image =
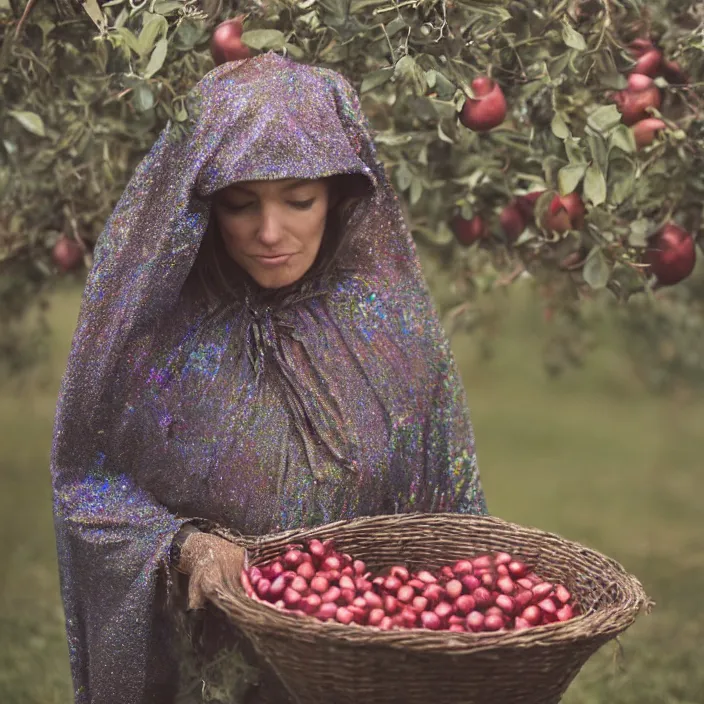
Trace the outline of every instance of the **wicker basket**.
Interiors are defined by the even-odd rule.
[[[630,627],[642,606],[650,606],[641,584],[612,559],[556,535],[524,527],[495,518],[447,514],[410,514],[364,518],[278,534],[247,542],[250,565],[265,562],[280,554],[285,545],[311,538],[334,539],[336,548],[364,561],[374,572],[395,564],[436,569],[455,560],[485,552],[506,551],[529,564],[543,578],[565,584],[581,607],[581,615],[569,621],[521,631],[471,634],[429,631],[421,629],[383,631],[358,625],[341,625],[283,612],[248,598],[242,590],[220,589],[215,602],[250,639],[299,704],[428,704],[546,704],[559,702],[566,689],[595,650]]]

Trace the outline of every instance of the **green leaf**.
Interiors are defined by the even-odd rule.
[[[557,112],[554,116],[551,123],[551,128],[554,135],[558,138],[563,140],[571,136],[570,131],[561,113]]]
[[[610,136],[609,143],[609,149],[619,149],[628,154],[633,154],[636,150],[636,144],[632,129],[625,125],[619,125],[614,130]]]
[[[568,159],[571,164],[582,164],[586,163],[584,152],[578,141],[571,137],[567,137],[564,141],[565,148]]]
[[[416,64],[414,59],[409,55],[405,55],[396,62],[394,69],[395,75],[404,78],[413,78]]]
[[[564,73],[569,63],[572,52],[568,51],[557,57],[551,57],[551,62],[549,68],[549,73],[552,78],[556,79]],[[540,83],[536,81],[535,83]]]
[[[142,56],[146,56],[154,47],[157,37],[161,32],[164,37],[168,29],[168,22],[163,16],[157,15],[152,15],[145,23],[144,27],[140,33],[137,41],[138,47],[138,53]]]
[[[137,54],[140,54],[140,47],[139,40],[129,28],[120,26],[114,29],[112,33],[122,38],[123,42],[122,43]]]
[[[555,155],[546,155],[542,161],[543,179],[548,189],[553,190],[558,189],[557,180],[557,175],[559,171],[564,165],[564,161]]]
[[[602,106],[598,108],[590,114],[587,120],[587,124],[596,131],[602,133],[607,131],[621,122],[621,114],[615,105],[610,105],[606,106]]]
[[[441,72],[437,71],[435,73],[435,89],[438,95],[441,100],[451,100],[457,89],[457,86]]]
[[[594,161],[587,169],[584,178],[583,194],[585,198],[591,202],[595,206],[600,205],[606,201],[606,180],[598,164]]]
[[[583,277],[587,284],[593,289],[597,290],[605,288],[610,278],[611,269],[608,262],[599,247],[590,252],[583,269]]]
[[[303,49],[296,45],[287,42],[284,46],[285,49],[290,56],[296,60],[301,60],[305,57],[305,53]]]
[[[366,75],[362,81],[360,92],[364,93],[374,89],[386,83],[394,74],[394,67],[387,67],[372,72]]]
[[[594,161],[603,169],[608,168],[608,153],[606,144],[601,135],[588,128],[584,131],[586,132],[586,137],[591,155],[590,161]]]
[[[97,1],[98,0],[82,0],[83,8],[91,19],[101,32],[107,27],[107,21]]]
[[[156,44],[152,53],[144,75],[146,79],[150,78],[160,70],[164,63],[168,49],[168,40],[165,38],[161,38]]]
[[[486,173],[483,168],[477,168],[469,174],[463,177],[452,179],[452,182],[461,185],[466,186],[470,192],[482,183],[489,181]]]
[[[271,29],[261,29],[259,30],[250,30],[243,33],[241,37],[242,42],[251,48],[262,51],[269,50],[281,50],[285,44],[285,36],[282,31]]]
[[[562,31],[562,39],[566,45],[578,51],[584,51],[586,48],[586,42],[583,36],[578,32],[568,23],[564,21]]]
[[[560,169],[558,173],[558,187],[561,195],[566,195],[573,192],[577,187],[585,174],[587,164],[570,164]]]
[[[651,228],[651,224],[649,220],[645,218],[641,218],[633,221],[630,225],[630,233],[628,239],[629,245],[636,247],[646,247]]]
[[[406,190],[410,187],[414,177],[408,166],[407,162],[403,161],[398,165],[396,172],[396,180],[399,188],[402,192]]]
[[[175,37],[182,50],[190,50],[203,41],[208,36],[203,23],[197,23],[191,20],[187,19],[176,25],[177,27]]]
[[[44,125],[42,118],[34,112],[11,110],[7,112],[13,117],[28,131],[38,136],[42,137],[46,136]]]
[[[472,204],[467,202],[465,202],[461,205],[460,216],[467,220],[471,220],[474,215],[474,208]]]
[[[127,8],[124,6],[113,23],[113,29],[117,29],[124,26],[129,18],[130,14]]]
[[[183,7],[183,3],[179,0],[165,0],[155,3],[152,11],[161,15],[169,15],[175,12]]]
[[[612,159],[609,164],[608,171],[608,200],[610,204],[619,205],[633,194],[636,183],[636,165],[629,159],[623,159]]]
[[[618,90],[622,90],[626,88],[628,84],[627,78],[622,74],[617,72],[613,72],[600,75],[600,82],[603,87],[607,89]]]
[[[134,89],[133,98],[133,102],[135,109],[139,112],[145,112],[154,107],[155,101],[155,97],[147,84],[140,84]]]
[[[581,67],[580,54],[576,51],[569,51],[569,60],[568,65],[570,70],[572,74],[579,76],[583,75],[583,70]]]
[[[411,183],[410,194],[410,201],[412,205],[415,205],[420,199],[423,193],[423,184],[421,178],[414,177]]]
[[[454,121],[458,115],[454,103],[430,97],[429,99],[433,105],[436,113],[440,118]]]

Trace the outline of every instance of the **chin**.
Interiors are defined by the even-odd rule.
[[[302,278],[303,273],[277,272],[266,272],[264,273],[251,273],[252,277],[261,288],[268,289],[275,289],[287,287],[295,283]]]

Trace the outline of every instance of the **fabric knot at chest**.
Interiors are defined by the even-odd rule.
[[[359,472],[356,460],[355,441],[346,435],[346,426],[338,404],[323,374],[318,369],[303,338],[297,334],[295,325],[284,319],[283,310],[270,307],[256,309],[250,306],[247,327],[247,354],[258,381],[263,374],[278,385],[294,426],[302,441],[312,471],[316,475],[320,460],[314,446],[324,446],[340,467],[355,474]]]
[[[247,352],[251,363],[257,375],[261,373],[267,358],[273,362],[282,362],[284,355],[279,336],[284,333],[293,339],[297,339],[294,326],[284,321],[278,311],[270,307],[261,309],[249,309],[250,319],[247,328]]]

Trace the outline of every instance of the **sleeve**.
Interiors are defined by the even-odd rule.
[[[65,613],[76,704],[159,704],[169,701],[177,672],[171,646],[172,618],[168,600],[174,595],[168,561],[171,542],[185,520],[177,517],[137,484],[128,439],[118,431],[123,406],[121,371],[131,364],[137,338],[176,308],[179,293],[197,252],[197,236],[207,223],[208,204],[190,196],[204,156],[196,158],[191,138],[179,137],[169,122],[147,156],[140,162],[97,242],[56,410],[51,466],[59,573]],[[118,462],[106,462],[102,449],[110,447],[109,458],[117,456]]]
[[[167,603],[170,578],[168,564],[171,541],[187,519],[177,518],[125,476],[112,476],[98,472],[80,479],[62,483],[60,474],[54,484],[54,513],[60,578],[76,704],[138,704],[170,702],[177,679],[177,663],[171,652]]]

